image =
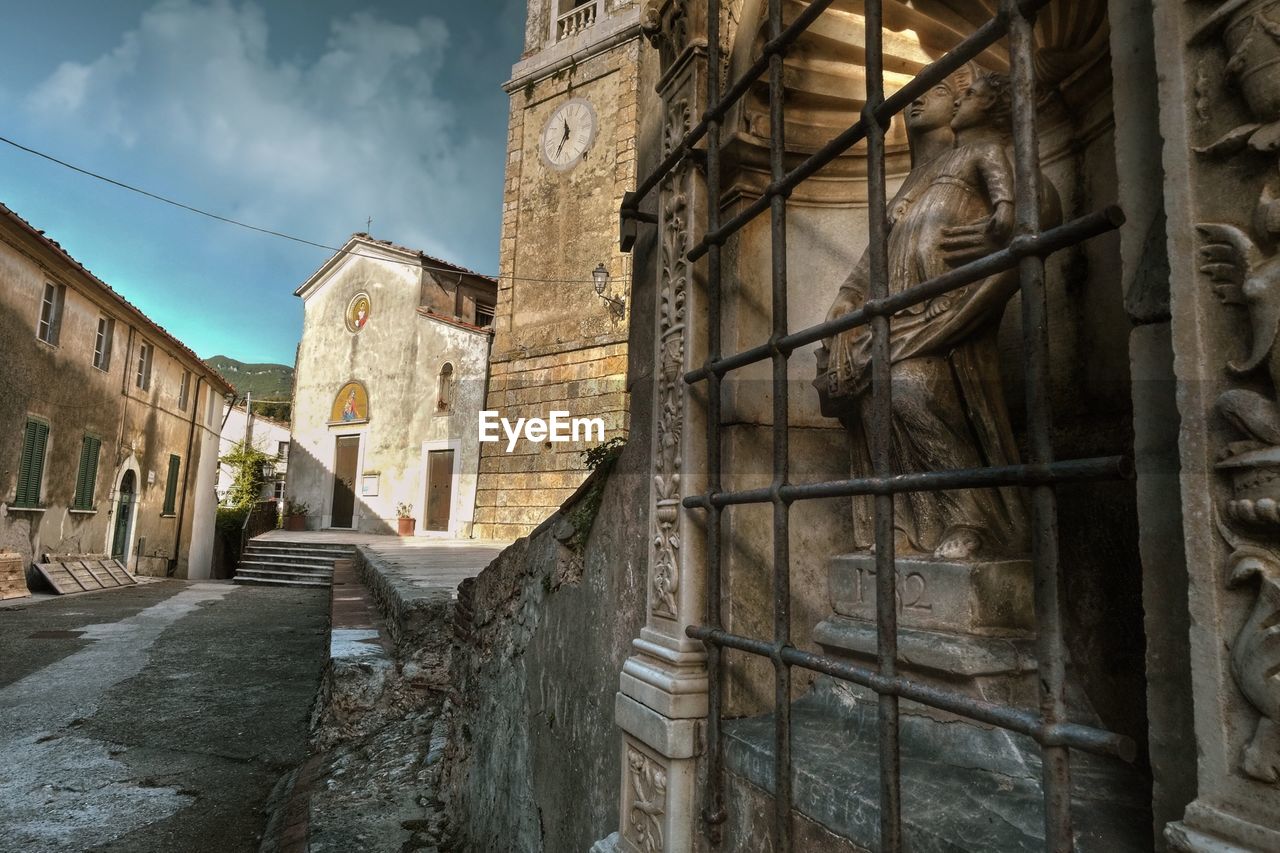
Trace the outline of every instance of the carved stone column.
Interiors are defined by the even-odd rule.
[[[1189,0],[1153,4],[1164,154],[1173,352],[1179,391],[1182,500],[1189,586],[1191,665],[1198,760],[1197,795],[1182,820],[1165,828],[1172,848],[1185,851],[1280,850],[1280,576],[1280,415],[1275,401],[1280,368],[1276,340],[1280,309],[1279,205],[1280,93],[1280,0]]]
[[[685,385],[682,375],[705,359],[705,285],[702,266],[689,263],[685,257],[704,231],[706,196],[704,175],[692,158],[685,158],[658,187],[659,279],[657,283],[654,418],[652,425],[651,540],[648,579],[647,623],[633,643],[634,652],[624,665],[616,701],[616,720],[622,732],[620,755],[622,782],[619,834],[596,844],[595,849],[647,853],[692,851],[697,816],[696,761],[701,751],[700,733],[707,710],[707,677],[703,644],[685,636],[685,627],[705,619],[705,558],[700,520],[680,507],[682,497],[705,489],[705,409],[698,393]],[[658,86],[664,112],[661,157],[674,150],[705,108],[707,62],[705,4],[683,0],[649,0],[642,24],[660,53],[662,74]]]

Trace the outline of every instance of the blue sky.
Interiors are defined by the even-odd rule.
[[[0,33],[0,135],[80,166],[222,215],[334,246],[373,218],[372,233],[486,273],[496,271],[508,101],[500,87],[522,49],[524,0],[357,2],[328,0],[46,0],[40,3],[7,3]],[[301,302],[291,292],[327,258],[327,253],[200,217],[93,180],[0,143],[0,199],[202,355],[292,364],[301,326]]]

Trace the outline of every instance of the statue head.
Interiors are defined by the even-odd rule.
[[[951,122],[952,129],[958,132],[965,129],[983,126],[991,127],[1007,133],[1010,129],[1012,112],[1012,95],[1010,81],[1007,76],[996,72],[982,72],[975,76],[971,84],[954,101],[955,112]]]
[[[914,100],[907,109],[905,115],[905,124],[909,134],[924,133],[949,126],[955,110],[956,93],[948,80],[936,85]]]

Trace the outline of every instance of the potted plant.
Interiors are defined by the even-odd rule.
[[[402,502],[397,504],[396,511],[398,523],[398,532],[400,536],[410,536],[414,535],[416,524],[416,519],[412,517],[413,505]]]
[[[310,508],[305,502],[299,502],[286,498],[284,512],[284,529],[288,531],[302,531],[306,529],[306,518]]]

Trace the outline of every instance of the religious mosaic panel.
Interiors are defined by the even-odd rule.
[[[331,409],[330,424],[347,424],[362,423],[369,420],[369,405],[368,394],[363,384],[357,381],[352,381],[345,384],[335,398]]]
[[[370,314],[371,304],[369,295],[363,291],[356,294],[349,303],[345,315],[345,323],[350,332],[359,332],[364,328],[368,321]]]

